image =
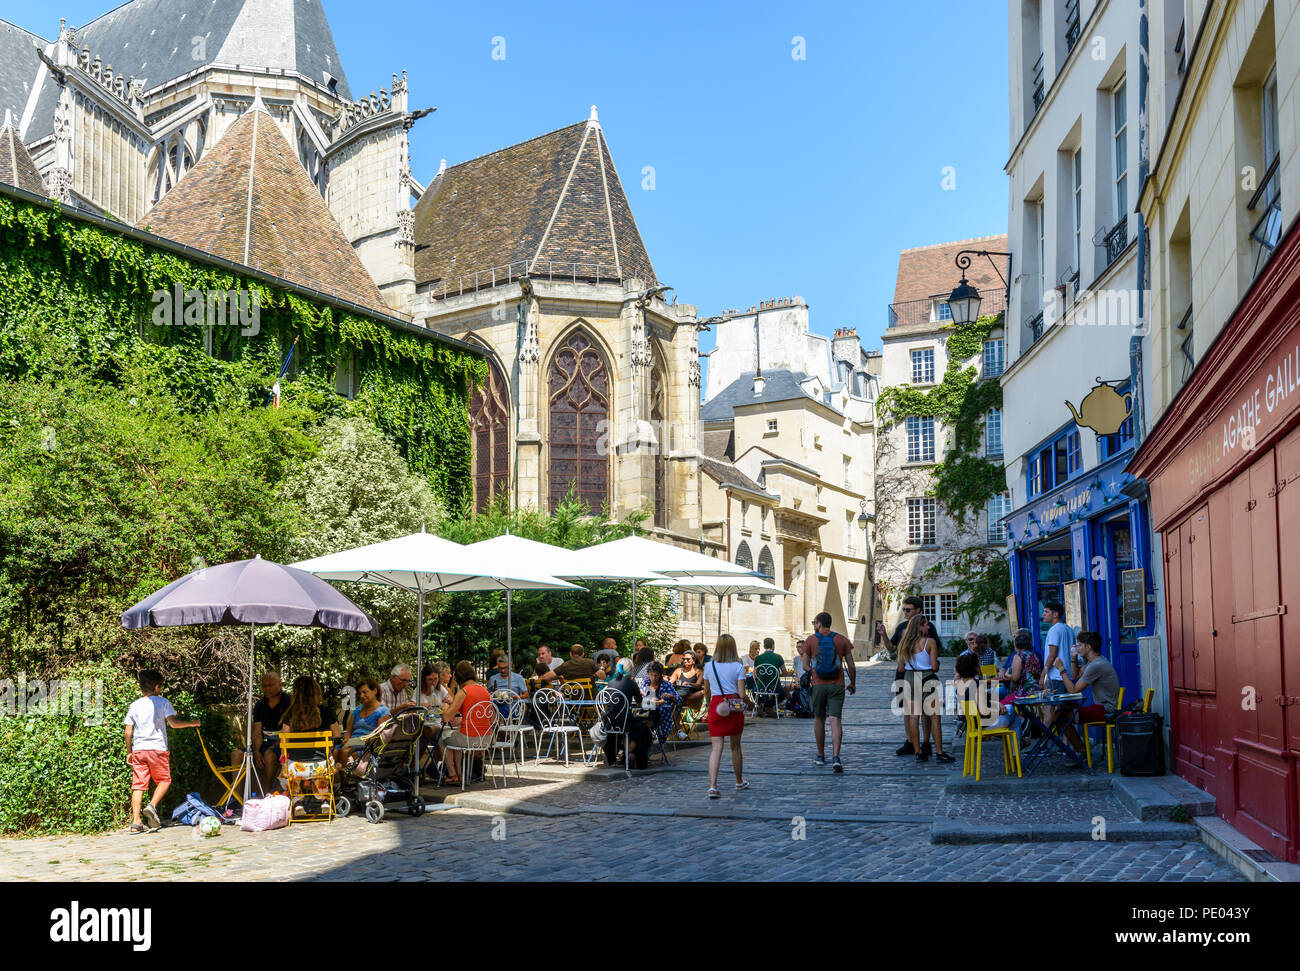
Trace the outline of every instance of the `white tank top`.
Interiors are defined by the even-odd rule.
[[[932,666],[928,651],[920,650],[915,653],[911,662],[905,665],[905,670],[918,671],[932,671]]]

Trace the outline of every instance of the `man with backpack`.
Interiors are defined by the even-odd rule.
[[[830,614],[822,611],[814,619],[815,633],[807,638],[800,651],[811,674],[811,693],[817,754],[814,765],[825,766],[824,747],[826,721],[830,721],[833,757],[833,771],[838,774],[843,771],[840,754],[842,735],[842,712],[845,692],[844,669],[846,663],[849,674],[848,693],[853,694],[856,688],[856,669],[852,656],[852,644],[844,635],[832,632]]]

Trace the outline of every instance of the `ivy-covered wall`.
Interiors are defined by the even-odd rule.
[[[397,445],[413,471],[428,478],[436,496],[451,509],[469,498],[471,441],[468,423],[468,395],[487,377],[484,358],[442,341],[399,330],[383,322],[169,250],[50,207],[0,193],[0,378],[57,378],[61,372],[74,370],[117,386],[133,368],[150,371],[189,408],[197,410],[242,399],[253,405],[266,402],[286,352],[296,342],[293,371],[282,386],[284,400],[299,400],[325,413],[336,406],[334,384],[339,361],[356,360],[357,406]],[[182,291],[243,291],[256,296],[261,316],[256,333],[236,325],[211,327],[211,354],[205,347],[209,328],[184,323],[183,314],[173,314],[170,323],[157,324],[155,292],[174,293],[179,285]]]

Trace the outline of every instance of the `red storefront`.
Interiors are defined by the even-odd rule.
[[[1300,510],[1300,224],[1293,225],[1192,376],[1144,442],[1127,469],[1150,483],[1152,519],[1162,538],[1166,593],[1172,754],[1176,773],[1215,795],[1220,816],[1284,861],[1300,862]]]

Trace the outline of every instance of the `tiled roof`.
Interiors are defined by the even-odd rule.
[[[140,220],[140,226],[156,234],[310,288],[375,309],[385,310],[378,290],[271,116],[256,106],[245,113],[162,200]]]
[[[756,493],[767,494],[767,490],[757,482],[742,472],[729,462],[705,457],[701,457],[699,461],[700,470],[722,485],[742,488]]]
[[[347,101],[352,98],[321,0],[130,0],[80,28],[76,31],[76,47],[84,46],[114,68],[114,74],[145,80],[149,89],[212,63],[294,71],[324,85],[326,72],[338,79],[337,93]],[[59,87],[48,79],[43,87],[26,138],[28,144],[51,133]]]
[[[7,107],[4,111],[3,127],[0,127],[0,181],[42,196],[46,194],[45,184],[37,168],[19,137],[13,122],[11,111]]]
[[[1007,234],[1003,234],[904,250],[900,253],[894,303],[901,303],[949,293],[959,281],[961,274],[954,261],[960,251],[966,249],[1007,252]],[[986,258],[973,258],[966,275],[969,282],[983,292],[987,288],[999,290],[1004,288],[1004,284]],[[993,257],[1002,271],[1006,274],[1006,257]]]
[[[417,285],[453,282],[496,267],[533,262],[533,273],[543,275],[548,262],[560,267],[579,263],[577,277],[594,276],[598,264],[601,279],[637,277],[649,286],[658,283],[599,124],[591,119],[445,169],[431,183],[416,207],[415,224]]]
[[[716,421],[731,420],[736,407],[753,404],[778,402],[802,398],[814,399],[804,391],[800,383],[808,377],[802,372],[794,372],[787,370],[776,370],[764,373],[764,387],[761,394],[756,395],[753,388],[756,372],[751,371],[742,373],[738,378],[701,406],[700,418],[704,421]]]
[[[711,428],[706,425],[701,428],[701,450],[705,456],[718,460],[730,460],[734,458],[734,428],[730,425]]]

